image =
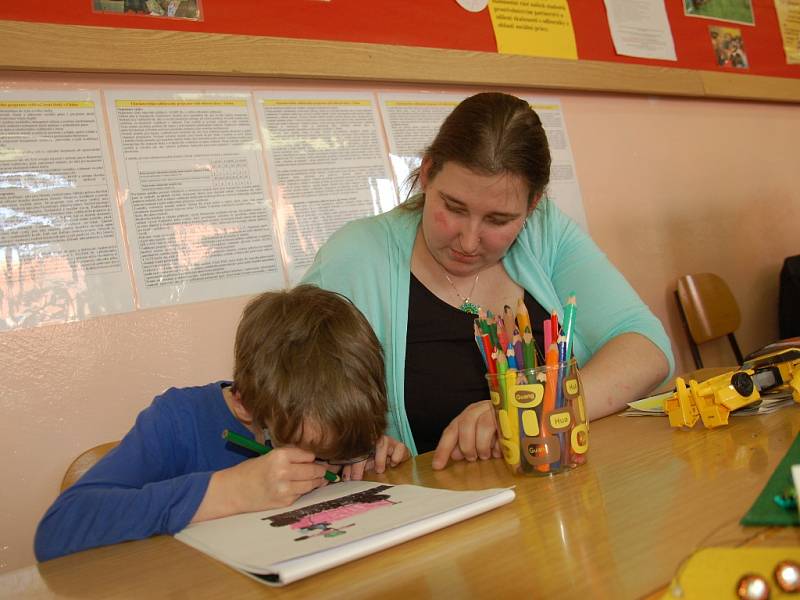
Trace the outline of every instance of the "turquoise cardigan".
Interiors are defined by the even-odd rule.
[[[608,341],[621,333],[634,332],[647,337],[662,350],[670,364],[670,374],[675,368],[669,339],[662,325],[619,272],[585,232],[548,200],[543,200],[528,218],[526,226],[503,259],[503,264],[510,277],[524,288],[549,312],[555,311],[563,318],[562,303],[573,290],[578,300],[578,315],[575,326],[573,350],[579,365],[583,364]],[[405,410],[404,395],[405,359],[408,316],[411,254],[422,211],[409,211],[399,207],[386,213],[348,223],[330,237],[319,251],[302,281],[341,293],[351,299],[371,323],[384,349],[389,407],[387,434],[401,440],[416,455],[416,448]]]

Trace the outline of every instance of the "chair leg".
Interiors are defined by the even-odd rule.
[[[733,333],[731,333],[727,336],[729,340],[737,360],[737,364],[740,365],[744,362],[743,357],[736,339]]]
[[[697,369],[703,368],[703,365],[698,346],[695,343],[692,337],[688,324],[677,290],[675,290],[674,295],[678,309],[684,329],[686,333],[688,343]]]

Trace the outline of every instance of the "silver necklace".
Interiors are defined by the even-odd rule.
[[[475,289],[479,276],[479,272],[475,277],[469,294],[465,297],[461,295],[448,273],[445,270],[445,277],[462,303],[458,308],[462,311],[469,314],[478,315],[480,307],[471,301],[471,297]]]

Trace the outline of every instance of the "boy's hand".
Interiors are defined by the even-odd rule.
[[[350,465],[345,466],[342,472],[342,478],[345,480],[362,480],[364,472],[373,470],[377,473],[383,473],[387,466],[395,467],[410,458],[410,452],[406,446],[401,442],[390,436],[383,435],[376,444],[374,456],[364,461]]]
[[[484,460],[502,456],[499,446],[495,422],[490,401],[486,400],[468,405],[445,429],[441,437],[432,461],[433,468],[437,470],[444,468],[450,459],[455,461],[462,460],[474,461],[478,459]]]
[[[328,483],[324,478],[325,466],[315,463],[315,454],[299,448],[286,446],[275,449],[265,455],[246,460],[236,466],[213,473],[207,491],[192,521],[193,522],[235,514],[258,511],[288,506],[301,496]]]

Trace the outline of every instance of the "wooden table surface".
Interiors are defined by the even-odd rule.
[[[510,476],[502,460],[456,464],[441,472],[432,471],[430,454],[419,457],[374,480],[459,489],[516,486],[516,500],[496,510],[282,588],[270,588],[253,581],[172,538],[163,536],[87,551],[9,573],[0,577],[0,597],[153,598],[161,597],[310,598],[375,598],[417,600],[428,598],[632,598],[660,596],[681,562],[698,548],[713,545],[800,545],[798,528],[745,528],[738,524],[800,430],[800,406],[795,405],[768,415],[732,418],[730,425],[710,432],[698,424],[693,431],[672,430],[664,417],[607,417],[591,424],[588,463],[572,471],[546,478]]]

